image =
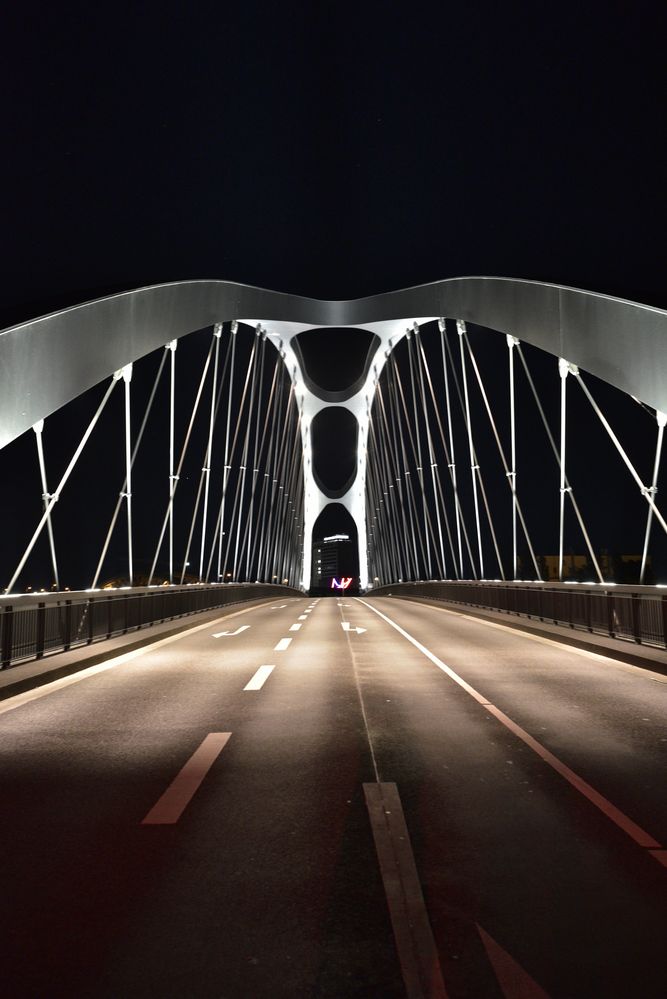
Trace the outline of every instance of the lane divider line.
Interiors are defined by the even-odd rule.
[[[257,670],[251,679],[243,689],[246,691],[253,691],[260,690],[271,673],[275,669],[275,665],[262,665]]]
[[[665,860],[661,858],[662,844],[626,815],[528,733],[464,680],[460,676],[396,623],[363,599],[359,601],[398,632],[434,664],[451,678],[507,728],[511,731],[586,798],[608,818],[640,846],[648,850],[659,862],[664,864]]]
[[[404,983],[408,999],[447,999],[438,953],[428,916],[398,790],[395,783],[364,783],[363,788]]]
[[[298,616],[298,620],[301,621],[307,620],[307,618],[306,614],[305,614]]]
[[[164,793],[142,821],[141,825],[163,825],[176,823],[198,789],[206,775],[231,736],[229,732],[208,734],[193,755],[189,759]]]
[[[301,629],[302,625],[299,623],[294,623],[294,624],[290,626],[289,631],[293,632],[297,632]]]
[[[239,615],[266,608],[266,604],[255,605],[252,607],[240,609],[232,613],[192,627],[129,652],[120,654],[93,666],[85,668],[67,676],[8,698],[0,702],[0,715],[48,695],[59,691],[69,686],[128,662],[162,647],[188,637],[200,631],[207,630],[219,622]]]
[[[292,641],[292,638],[282,638],[277,644],[274,648],[274,651],[284,651],[288,648]]]

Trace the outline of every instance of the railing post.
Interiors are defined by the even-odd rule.
[[[92,597],[88,598],[87,612],[88,630],[87,644],[92,644],[94,637],[94,623],[93,619],[94,609],[94,601]]]
[[[45,635],[45,606],[44,602],[40,602],[37,607],[36,616],[35,655],[37,659],[42,658],[44,653]]]
[[[592,607],[594,596],[593,592],[587,591],[585,595],[586,603],[586,623],[588,632],[592,633],[593,629],[592,624]]]
[[[612,593],[607,592],[606,596],[607,604],[608,630],[609,637],[615,638],[614,611],[614,598]]]
[[[13,606],[5,606],[0,623],[0,668],[6,668],[10,666],[12,661],[13,643]]]
[[[667,649],[667,595],[663,594],[660,599],[661,605],[661,613],[663,636],[662,634],[663,642],[663,646]]]
[[[108,639],[112,636],[113,613],[112,604],[113,606],[113,598],[110,594],[107,598],[107,631],[106,638]]]
[[[640,598],[639,594],[632,593],[631,598],[632,624],[634,639],[638,644],[642,644],[641,628],[640,605]]]
[[[64,617],[64,625],[63,648],[64,651],[69,651],[71,644],[72,616],[72,604],[71,599],[65,600]]]

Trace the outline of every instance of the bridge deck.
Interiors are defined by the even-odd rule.
[[[665,984],[667,802],[663,791],[667,743],[667,679],[663,676],[428,605],[388,599],[343,599],[284,599],[235,612],[215,624],[172,637],[111,668],[42,687],[30,702],[23,695],[0,702],[3,820],[0,831],[4,863],[0,933],[4,995],[22,996],[383,997],[410,995],[465,997],[663,997]]]

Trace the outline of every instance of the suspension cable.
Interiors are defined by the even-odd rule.
[[[509,377],[510,419],[510,446],[511,468],[507,473],[512,486],[512,545],[513,549],[512,564],[513,579],[517,580],[517,476],[516,453],[516,431],[514,349],[520,343],[517,338],[508,334],[506,340],[508,351]]]
[[[42,437],[44,425],[44,420],[40,420],[32,426],[35,434],[42,489],[42,499],[45,511],[51,496],[48,491],[46,471]],[[56,555],[55,543],[53,530],[52,519],[49,513],[47,520],[47,529],[48,533],[50,550],[56,590],[60,589]]]
[[[117,500],[106,537],[91,585],[91,589],[97,588],[98,581],[111,539],[127,488],[127,478],[125,478]],[[141,443],[160,379],[167,357],[167,351],[163,350],[160,362],[144,414],[139,432],[135,442],[131,457],[131,466],[133,466],[138,449]]]
[[[465,540],[466,548],[473,575],[477,575],[474,559],[461,505],[461,501],[457,486],[456,469],[454,454],[450,449],[453,445],[453,440],[446,360],[444,344],[444,335],[445,329],[444,320],[439,320],[439,327],[441,334],[440,340],[444,375],[445,376],[450,448],[448,447],[440,414],[436,399],[428,361],[422,344],[420,344],[422,360],[429,389],[430,396],[437,423],[441,445],[444,453],[452,487],[455,507],[458,550],[458,563],[455,552],[448,520],[442,487],[438,476],[439,491],[445,515],[451,552],[457,578],[463,578],[462,532]]]
[[[269,430],[267,452],[263,477],[258,518],[258,529],[255,534],[255,541],[257,545],[257,574],[260,579],[268,583],[266,557],[268,534],[271,512],[270,499],[273,489],[273,478],[277,447],[277,428],[279,424],[279,416],[281,412],[285,381],[280,353],[277,354],[275,374],[284,376],[277,378],[276,385],[274,408],[270,423],[267,416],[267,425]]]
[[[200,551],[199,570],[198,578],[200,583],[202,582],[209,498],[213,443],[213,436],[218,410],[218,399],[216,395],[219,360],[219,351],[223,327],[222,324],[215,324],[213,334],[215,341],[215,349],[209,427],[208,441],[204,465],[202,470],[205,477],[204,496],[202,517]]]
[[[131,416],[131,393],[132,363],[122,368],[122,375],[124,383],[125,437],[125,494],[127,514],[128,575],[129,579],[129,585],[132,586],[134,577],[133,570],[132,527],[132,477]]]
[[[400,578],[410,578],[413,571],[410,564],[410,558],[409,529],[406,510],[407,502],[403,502],[403,484],[399,471],[398,450],[395,435],[390,434],[382,387],[378,381],[376,392],[376,396],[379,402],[383,443],[381,451],[386,457],[387,480],[386,478],[387,491],[383,491],[385,500],[395,505],[397,513],[397,523],[399,515],[402,522],[402,531],[397,529],[397,538],[402,542],[404,557],[404,570]],[[414,578],[417,578],[416,548],[413,543],[412,555],[415,559],[414,566]]]
[[[254,443],[252,451],[252,477],[250,487],[250,494],[248,514],[246,519],[241,549],[241,561],[245,552],[246,562],[244,574],[246,581],[250,581],[250,573],[251,567],[250,563],[252,532],[257,481],[257,477],[259,473],[258,454],[261,421],[262,391],[263,386],[267,336],[266,331],[262,331],[260,365],[258,383],[258,393],[257,414],[254,422],[255,426]]]
[[[541,582],[541,575],[516,491],[514,476],[511,475],[496,425],[476,360],[466,332],[464,336],[466,345],[477,380],[485,407],[491,426],[505,472],[505,476],[511,491],[513,500],[513,507],[518,513],[537,577]]]
[[[559,469],[561,465],[558,448],[552,433],[520,344],[516,349],[538,410]],[[563,478],[566,489],[566,493],[569,497],[587,547],[591,560],[600,583],[604,581],[594,550],[573,490],[565,472]]]
[[[45,525],[49,519],[54,506],[59,499],[64,488],[93,430],[99,419],[116,384],[122,375],[119,370],[113,376],[96,411],[70,461],[56,489],[49,499],[36,529],[7,587],[6,593],[11,593],[15,584]]]
[[[170,398],[169,421],[169,504],[168,508],[169,528],[169,582],[173,584],[174,546],[174,506],[173,502],[177,480],[174,470],[175,458],[175,392],[177,339],[170,341],[166,348],[170,353]],[[149,586],[152,579],[153,570],[150,571]]]
[[[655,416],[658,428],[652,479],[652,483],[649,490],[652,497],[656,495],[664,431],[665,426],[667,422],[667,415],[657,409]],[[639,583],[644,584],[645,573],[647,560],[653,513],[653,509],[650,505],[647,514],[647,519],[641,566]]]
[[[253,526],[258,528],[262,515],[262,504],[266,488],[266,475],[262,475],[262,487],[259,491],[259,503],[257,509],[257,524],[253,525],[255,501],[259,484],[259,477],[263,463],[264,450],[270,420],[273,413],[276,394],[276,387],[278,379],[279,365],[283,362],[277,354],[274,367],[259,444],[256,436],[253,464],[253,478],[250,505],[250,514],[247,520],[242,549],[247,551],[246,566],[246,578],[259,575],[259,564],[256,573],[252,571],[255,566],[255,556],[257,548],[258,529],[253,531]],[[256,424],[259,428],[259,419]]]
[[[202,395],[213,350],[213,341],[211,341],[206,357],[185,438],[182,447],[176,472],[172,479],[172,486],[168,504],[150,572],[148,585],[151,585],[160,551],[168,524],[173,530],[173,511],[176,493],[182,469]],[[173,549],[170,553],[170,584],[173,583]]]
[[[241,510],[239,504],[242,499],[247,457],[247,447],[251,426],[255,379],[256,375],[257,345],[258,340],[256,335],[253,341],[239,412],[230,454],[230,464],[233,464],[233,460],[242,425],[246,399],[249,399],[248,412],[241,447],[239,466],[239,475],[236,480],[236,486],[234,492],[234,500],[227,538],[222,573],[224,578],[226,574],[228,559],[238,511],[239,525],[240,525]],[[232,576],[238,575],[238,565],[236,559],[232,571]],[[238,550],[238,532],[236,542]]]
[[[222,497],[214,534],[218,534],[217,563],[216,581],[221,581],[221,568],[222,540],[224,532],[224,523],[225,503],[230,471],[231,470],[229,446],[230,436],[231,412],[233,396],[236,338],[238,330],[238,324],[235,320],[231,326],[232,342],[227,412],[226,419],[225,444],[222,489]],[[211,561],[213,556],[213,549],[207,568],[207,582],[210,576]]]
[[[398,413],[398,400],[400,400],[413,458],[417,473],[418,483],[422,493],[423,515],[427,530],[422,533],[420,521],[417,512],[416,484],[412,475],[410,475],[410,485],[412,493],[412,501],[423,564],[429,579],[432,575],[430,560],[430,550],[428,544],[428,532],[430,531],[434,545],[435,541],[430,515],[426,505],[421,460],[421,448],[418,440],[419,428],[415,423],[415,431],[413,435],[401,378],[393,352],[391,356],[393,380],[398,389],[397,404],[397,421],[399,428],[405,468],[407,472],[407,456],[402,429],[403,424]],[[411,330],[410,336],[406,335],[408,351],[410,351]],[[413,409],[415,421],[417,418],[417,411],[415,402]]]
[[[446,318],[440,318],[438,322],[443,372],[449,442],[448,466],[455,498],[455,508],[459,561],[459,578],[463,578],[463,559],[461,535],[462,527],[465,533],[466,545],[473,575],[478,576],[473,557],[470,543],[463,519],[461,505],[457,487],[457,478],[452,416],[449,383],[448,366],[446,356],[448,355],[451,363],[451,355],[446,335]],[[444,436],[429,374],[429,380],[434,407],[437,416],[445,452],[447,454],[447,447],[444,442]]]
[[[422,510],[424,519],[430,530],[425,531],[426,564],[427,578],[431,579],[433,575],[429,533],[432,533],[431,520],[427,505],[423,471],[423,461],[417,403],[417,398],[413,358],[413,330],[407,329],[406,334],[408,359],[412,404],[415,431],[414,435],[417,449],[415,457],[419,483],[422,495]],[[423,413],[423,398],[420,405]],[[442,569],[440,565],[440,576],[442,576]]]
[[[464,390],[465,410],[464,418],[467,432],[472,486],[475,515],[476,530],[478,545],[478,555],[481,578],[484,578],[484,568],[479,509],[477,486],[477,474],[479,470],[473,442],[466,368],[463,346],[463,335],[465,331],[465,326],[462,321],[457,321],[456,325],[459,336],[460,357]]]
[[[213,331],[214,360],[212,389],[211,394],[208,437],[198,484],[182,566],[180,580],[180,585],[184,584],[186,570],[190,563],[190,552],[201,500],[204,496],[204,506],[202,518],[202,529],[199,574],[198,581],[202,583],[202,576],[203,548],[207,523],[208,491],[211,467],[213,434],[216,423],[222,386],[221,380],[220,390],[216,391],[220,341],[222,330],[222,324],[215,324]],[[223,380],[226,367],[226,361],[223,370]]]
[[[616,435],[583,380],[581,374],[576,366],[570,365],[572,371],[599,419],[605,428],[611,440],[647,502],[664,530],[667,534],[667,522],[653,500],[650,489],[646,487]]]
[[[568,489],[566,485],[566,420],[567,388],[567,378],[570,368],[569,363],[560,357],[559,362],[559,373],[561,381],[560,394],[560,488],[559,527],[559,581],[563,582],[564,566],[564,529],[565,495]]]
[[[423,353],[423,345],[421,340],[419,326],[415,322],[414,329],[414,346],[420,386],[422,408],[426,430],[429,462],[431,477],[431,484],[436,514],[440,557],[440,579],[447,579],[447,564],[445,555],[441,513],[441,503],[450,546],[452,549],[452,539],[447,511],[443,501],[442,491],[437,473],[436,474],[437,465],[430,424],[424,376]]]

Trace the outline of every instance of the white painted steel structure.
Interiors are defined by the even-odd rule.
[[[466,337],[466,320],[507,334],[513,422],[514,350],[521,340],[540,347],[561,359],[563,428],[565,419],[565,387],[568,373],[578,378],[580,366],[657,409],[659,433],[652,485],[644,485],[608,424],[606,428],[648,503],[647,537],[653,516],[667,529],[654,500],[667,399],[667,311],[571,288],[502,278],[458,278],[355,301],[316,301],[219,281],[192,281],[139,289],[70,308],[0,332],[0,449],[33,425],[40,449],[42,419],[112,373],[126,384],[126,483],[122,497],[127,508],[130,578],[132,559],[131,516],[131,443],[129,433],[129,392],[133,361],[164,345],[170,350],[171,390],[173,401],[175,352],[178,336],[212,325],[219,342],[221,323],[231,320],[252,326],[280,352],[290,377],[300,416],[304,485],[302,586],[310,585],[312,536],[316,519],[329,502],[339,502],[347,509],[357,527],[361,588],[368,588],[366,501],[367,449],[371,414],[377,386],[388,357],[401,339],[428,321],[439,320],[442,334],[445,317],[456,319],[464,381],[469,460],[476,521],[478,574],[484,576],[478,486],[483,492],[471,429],[466,372],[467,357],[484,395],[484,389]],[[311,384],[293,340],[304,331],[329,327],[369,330],[378,337],[362,380],[334,398]],[[333,405],[347,409],[358,422],[356,476],[342,496],[334,498],[319,487],[314,474],[311,429],[316,414]],[[513,569],[516,576],[517,516],[524,525],[516,489],[515,426],[512,421],[509,462],[496,435],[512,496],[514,555]],[[44,511],[39,530],[48,523],[55,574],[57,569],[49,516],[64,483],[49,495],[40,450]],[[564,428],[560,446],[561,532],[561,566],[563,546],[563,515],[567,484]],[[169,480],[172,496],[178,479],[171,423]],[[205,468],[204,521],[206,525],[210,468],[211,423]],[[422,457],[428,454],[433,474],[432,445],[429,437],[423,454],[418,440],[420,481],[423,493]],[[463,562],[460,511],[456,510],[456,533],[460,567]],[[451,473],[455,495],[457,481],[450,419]],[[171,502],[164,530],[173,537],[173,510]],[[173,574],[173,543],[170,539],[170,579]],[[202,541],[200,577],[204,559]]]

